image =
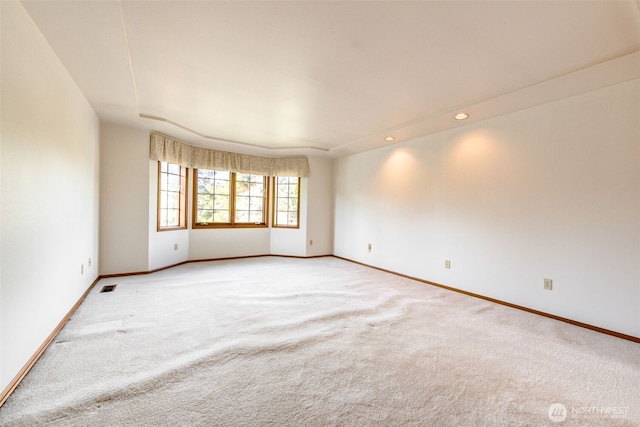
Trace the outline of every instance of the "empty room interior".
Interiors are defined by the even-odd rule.
[[[379,1],[7,1],[1,1],[0,222],[0,425],[640,425],[640,1]]]

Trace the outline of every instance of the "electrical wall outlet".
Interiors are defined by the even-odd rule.
[[[92,259],[90,258],[88,258],[88,267],[91,267],[92,263]]]
[[[549,279],[545,278],[543,284],[545,290],[552,290],[553,288],[553,283],[552,279]]]
[[[451,261],[449,260],[445,260],[445,267],[446,269],[450,269],[451,267]]]
[[[178,250],[178,244],[176,243],[174,243],[174,250]]]
[[[368,243],[368,252],[371,252],[372,250],[372,244],[370,243]]]
[[[82,276],[84,273],[84,264],[81,264],[80,273]]]
[[[310,240],[309,243],[310,246],[314,245],[313,244],[313,240]]]

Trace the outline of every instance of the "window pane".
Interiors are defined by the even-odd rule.
[[[203,178],[197,178],[199,179],[197,181],[198,185],[197,189],[198,193],[205,192],[210,192],[212,188],[214,180],[211,180]]]
[[[215,183],[215,187],[210,191],[215,191],[216,194],[219,194],[230,195],[230,182],[228,181],[222,181],[216,180]]]
[[[218,223],[228,223],[230,222],[230,218],[229,211],[225,210],[215,210],[213,216],[213,222]]]
[[[167,178],[167,185],[166,189],[170,191],[180,191],[180,187],[181,181],[180,176],[176,175],[168,175]]]
[[[161,173],[161,175],[159,181],[160,186],[161,190],[167,190],[168,188],[168,183],[167,185],[168,179],[168,175],[165,173]]]
[[[288,225],[297,225],[297,212],[289,212],[288,223]]]
[[[209,194],[198,194],[197,197],[198,198],[197,203],[197,209],[200,210],[209,209],[213,209],[213,197]]]
[[[249,197],[239,196],[241,197],[236,197],[236,210],[249,210]]]
[[[214,201],[214,206],[216,210],[228,210],[229,208],[229,196],[225,195],[217,195],[216,193]]]
[[[287,225],[287,212],[283,212],[279,211],[277,213],[277,225]]]
[[[167,226],[167,211],[163,209],[163,210],[160,211],[160,226],[165,227]]]
[[[249,194],[249,184],[245,182],[240,182],[236,181],[236,196],[248,196]]]
[[[231,177],[231,172],[229,171],[208,171],[210,170],[206,171],[211,175],[209,176],[215,177],[216,180],[223,180],[230,181]]]
[[[201,223],[206,223],[213,222],[213,211],[211,210],[197,210],[197,215],[196,222]]]
[[[215,175],[215,171],[211,170],[203,169],[199,169],[198,172],[198,177],[201,178],[206,178],[213,179]]]
[[[262,212],[256,211],[251,211],[250,214],[250,222],[255,223],[262,223],[263,221]]]
[[[245,223],[249,222],[249,215],[248,211],[236,211],[235,220],[236,222],[241,223]]]
[[[168,218],[167,216],[167,225],[172,226],[178,226],[179,224],[179,213],[180,213],[179,209],[171,209],[167,211]]]
[[[180,166],[177,164],[169,163],[168,166],[168,172],[171,174],[180,175]]]
[[[180,205],[180,193],[167,193],[167,209],[179,209]]]
[[[264,200],[262,197],[251,197],[250,200],[250,204],[249,209],[252,211],[259,211],[261,212],[263,210]]]
[[[263,182],[258,182],[260,183],[256,183],[252,184],[250,191],[251,192],[251,196],[257,196],[261,197],[264,196],[264,186]]]
[[[297,205],[298,207],[297,200],[298,199],[289,198],[288,201],[288,210],[291,211],[297,211]]]

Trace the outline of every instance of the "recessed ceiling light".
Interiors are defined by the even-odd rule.
[[[454,119],[459,120],[463,120],[468,118],[469,116],[469,114],[465,113],[459,113],[454,116]]]
[[[388,136],[384,138],[386,142],[387,141],[393,141],[396,139],[392,136]]]

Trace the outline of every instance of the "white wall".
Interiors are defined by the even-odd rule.
[[[149,271],[149,132],[107,123],[103,123],[101,127],[100,160],[100,271],[101,275]]]
[[[339,159],[335,164],[335,254],[347,258],[619,332],[640,337],[640,108],[639,103],[640,83],[636,80],[374,151]],[[543,290],[543,278],[553,278],[554,291]],[[444,259],[451,259],[451,269],[444,269]],[[372,243],[372,252],[367,252],[367,243]]]
[[[306,256],[312,256],[325,255],[333,253],[333,159],[309,157],[311,173],[307,191],[307,234],[306,245],[307,245]],[[308,244],[310,240],[313,240],[313,245]]]
[[[232,257],[237,257],[257,255],[266,255],[270,253],[270,228],[240,228],[236,229],[228,228],[223,228],[219,229],[190,229],[189,242],[189,260],[201,260]]]
[[[0,231],[0,390],[4,389],[98,276],[99,120],[92,109],[19,2],[1,2],[1,60],[0,201],[1,226]],[[93,265],[87,265],[90,257]]]

